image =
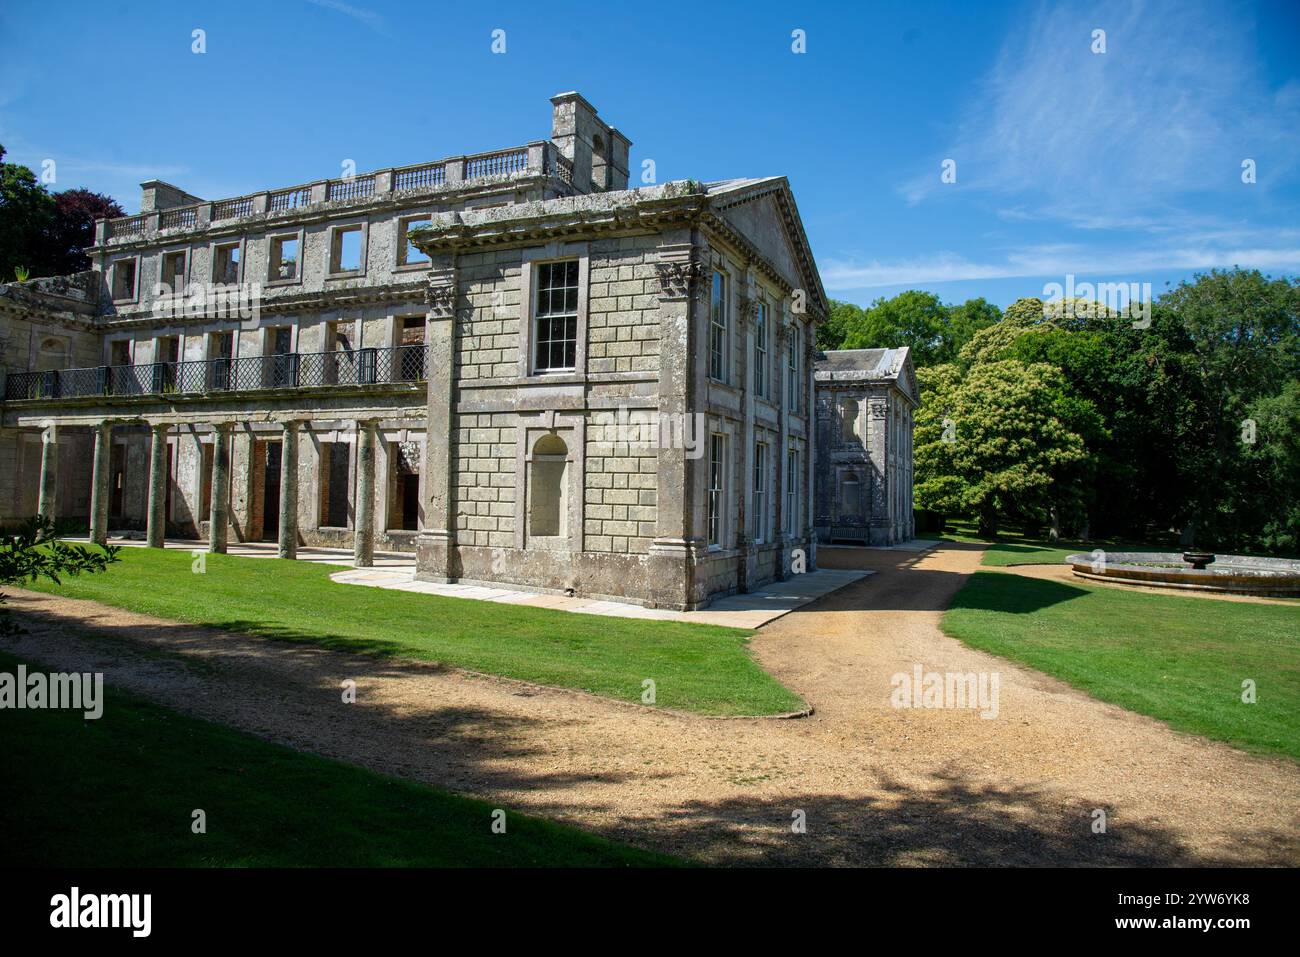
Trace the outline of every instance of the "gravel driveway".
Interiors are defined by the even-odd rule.
[[[6,642],[4,648],[57,670],[103,670],[106,681],[182,711],[229,724],[291,746],[485,798],[499,805],[563,820],[627,842],[721,864],[1018,865],[1057,864],[1300,864],[1300,766],[1285,760],[1253,757],[1092,699],[1036,672],[964,647],[937,629],[942,610],[980,560],[973,546],[945,545],[926,554],[825,548],[818,558],[827,567],[870,567],[878,573],[766,626],[753,641],[762,665],[815,706],[815,715],[800,720],[712,719],[681,715],[419,663],[398,663],[230,635],[55,596],[15,590],[10,601],[32,632]],[[998,717],[986,721],[973,709],[898,709],[890,706],[891,676],[919,665],[926,671],[999,673]],[[341,703],[340,682],[356,679],[358,703]],[[1107,812],[1106,832],[1092,833],[1095,810]]]

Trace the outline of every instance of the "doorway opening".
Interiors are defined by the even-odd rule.
[[[280,495],[282,443],[277,441],[269,441],[262,443],[265,447],[265,459],[263,488],[262,541],[278,541],[279,527]]]

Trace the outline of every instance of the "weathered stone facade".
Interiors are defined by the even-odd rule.
[[[817,412],[817,482],[815,494],[816,531],[819,541],[890,545],[911,539],[915,533],[912,504],[913,472],[912,448],[913,414],[920,396],[908,348],[827,351],[816,362]]]
[[[130,526],[211,541],[272,539],[289,558],[299,545],[351,546],[362,565],[375,548],[416,550],[420,578],[496,582],[687,609],[813,565],[813,342],[827,304],[788,183],[780,178],[627,187],[629,142],[575,92],[554,97],[551,137],[522,147],[209,202],[157,181],[145,183],[140,215],[99,223],[93,268],[77,297],[24,284],[0,297],[8,373],[0,448],[0,519],[12,521],[36,510],[30,489],[57,482],[47,506],[60,517],[89,519],[93,538]],[[226,317],[216,296],[194,308],[190,287],[229,283],[256,293],[252,312]],[[55,438],[53,465],[42,471],[43,436]]]

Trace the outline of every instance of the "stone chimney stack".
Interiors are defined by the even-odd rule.
[[[151,180],[141,184],[142,194],[140,212],[144,213],[201,203],[202,199],[160,180]]]
[[[573,91],[552,96],[553,114],[552,141],[563,155],[573,163],[573,187],[581,193],[626,189],[628,182],[628,158],[631,142],[621,133],[598,118],[596,109],[579,93]]]

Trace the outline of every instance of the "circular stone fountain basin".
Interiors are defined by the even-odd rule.
[[[1122,582],[1138,585],[1272,597],[1300,596],[1300,561],[1281,559],[1214,554],[1211,565],[1202,569],[1193,568],[1181,552],[1102,552],[1072,554],[1065,559],[1077,576],[1094,580]]]

